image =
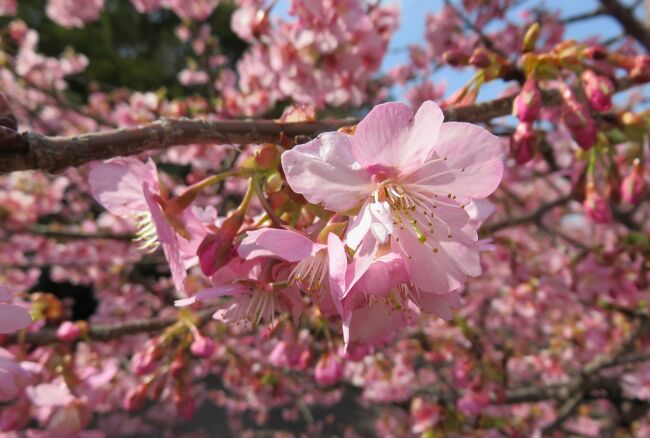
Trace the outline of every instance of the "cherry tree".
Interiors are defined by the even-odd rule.
[[[507,436],[646,436],[650,434],[650,261],[648,182],[650,34],[640,1],[598,0],[585,12],[572,16],[534,0],[447,1],[423,18],[426,31],[415,45],[388,49],[400,24],[400,7],[389,2],[357,0],[188,0],[47,0],[31,2],[0,0],[0,249],[0,431],[8,436],[62,437],[141,436]],[[569,39],[573,27],[604,21],[619,34],[609,38],[595,28],[583,39]],[[391,49],[408,54],[405,64],[384,65]],[[445,85],[452,74],[469,78],[458,90]]]

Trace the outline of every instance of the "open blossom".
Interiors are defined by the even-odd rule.
[[[17,10],[16,5],[16,0],[0,0],[0,15],[15,15]]]
[[[146,164],[134,158],[117,158],[102,162],[95,162],[90,164],[89,182],[93,196],[109,211],[115,215],[134,219],[139,229],[136,240],[141,242],[141,249],[153,251],[162,245],[177,290],[183,293],[186,269],[196,261],[196,251],[206,232],[205,228],[190,208],[186,209],[177,215],[169,213],[166,209],[168,202],[166,195],[162,193],[155,164],[150,160]]]
[[[194,0],[190,1],[186,0],[167,0],[166,5],[177,14],[180,18],[184,19],[202,21],[208,18],[216,7],[218,3],[218,0]]]
[[[8,334],[27,327],[32,321],[31,316],[27,309],[24,308],[17,305],[6,303],[12,300],[12,295],[6,287],[0,286],[0,334]]]
[[[297,321],[304,307],[298,289],[294,287],[276,287],[272,282],[286,280],[281,272],[276,269],[271,260],[261,259],[246,261],[239,259],[234,259],[214,274],[212,278],[214,286],[203,290],[188,298],[177,300],[175,306],[187,306],[199,301],[210,300],[227,296],[233,298],[221,308],[214,313],[213,318],[224,323],[241,323],[255,326],[262,322],[271,323],[274,319],[276,314],[289,313]]]
[[[63,27],[83,27],[86,22],[93,21],[97,19],[104,6],[104,0],[49,0],[46,9],[48,17]]]
[[[478,276],[481,272],[476,230],[469,224],[469,214],[463,209],[471,200],[485,198],[495,190],[502,178],[503,168],[500,140],[481,127],[465,123],[443,123],[443,113],[435,103],[428,101],[414,115],[408,106],[400,103],[379,104],[359,123],[354,136],[339,132],[326,133],[314,140],[283,153],[282,164],[289,186],[309,201],[339,213],[357,214],[348,231],[346,244],[356,250],[364,241],[379,244],[390,243],[390,248],[404,258],[410,283],[418,290],[442,294],[458,289],[469,276]]]

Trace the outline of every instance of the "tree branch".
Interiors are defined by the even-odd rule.
[[[482,230],[489,234],[496,232],[509,227],[516,226],[533,222],[540,220],[543,215],[554,208],[565,204],[571,200],[571,196],[563,196],[553,201],[543,204],[536,210],[528,214],[517,217],[512,217],[496,223],[483,227]]]
[[[641,22],[636,19],[632,10],[627,7],[617,0],[600,0],[601,7],[605,13],[615,19],[625,30],[628,34],[632,36],[650,52],[650,30],[644,26]]]
[[[83,339],[87,340],[102,341],[107,341],[134,334],[159,331],[168,327],[179,321],[175,315],[170,317],[156,317],[145,319],[138,319],[124,323],[104,324],[91,325],[87,334]],[[56,334],[57,328],[47,327],[34,332],[20,332],[9,337],[9,343],[17,343],[22,342],[34,345],[43,345],[58,342]],[[213,306],[201,310],[195,313],[198,323],[203,324],[210,320],[217,308]]]

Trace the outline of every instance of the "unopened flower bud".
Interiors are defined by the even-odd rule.
[[[125,395],[122,401],[122,408],[128,412],[133,412],[138,410],[142,408],[146,400],[147,388],[146,384],[130,388]]]
[[[156,346],[153,344],[149,344],[144,350],[136,352],[131,359],[131,365],[133,372],[137,375],[142,375],[149,374],[155,370],[157,366],[156,362],[158,354]]]
[[[442,56],[444,62],[449,65],[455,67],[468,65],[469,60],[469,56],[464,52],[458,49],[452,49],[444,52]]]
[[[194,341],[192,343],[190,347],[190,352],[197,357],[202,358],[207,358],[211,357],[214,353],[216,348],[214,341],[206,336],[203,336],[197,333],[194,337]]]
[[[340,357],[334,354],[326,353],[320,358],[315,367],[315,379],[318,384],[324,386],[330,386],[339,382],[343,375],[343,365]]]
[[[524,36],[522,48],[522,53],[533,51],[541,28],[539,23],[535,22],[528,28]]]
[[[177,411],[177,416],[183,420],[188,421],[192,419],[196,411],[196,403],[194,397],[187,391],[178,391],[174,396],[174,401]]]
[[[639,82],[643,82],[650,81],[650,56],[646,55],[638,55],[633,58],[633,66],[630,72],[630,79]]]
[[[612,106],[612,98],[614,91],[614,85],[608,77],[598,75],[591,70],[585,70],[582,74],[583,88],[589,104],[595,111],[608,111]]]
[[[66,321],[61,324],[57,330],[56,334],[57,338],[61,341],[68,342],[73,342],[79,337],[81,333],[81,329],[74,323],[69,321]]]
[[[562,119],[567,127],[570,131],[574,139],[582,149],[589,150],[596,143],[598,131],[595,122],[591,116],[587,107],[582,103],[577,100],[572,90],[568,87],[564,87],[562,94],[564,101]]]
[[[279,164],[279,159],[280,155],[278,150],[275,144],[269,143],[265,143],[260,149],[256,151],[254,158],[256,163],[260,169],[271,169],[276,168]]]
[[[518,164],[523,164],[531,160],[535,153],[537,142],[537,136],[532,127],[532,123],[528,122],[523,122],[518,124],[514,134],[511,136],[511,154]]]
[[[169,368],[171,376],[177,379],[181,377],[186,367],[186,362],[183,354],[178,354],[170,364],[170,368]]]
[[[584,53],[587,58],[594,60],[603,60],[607,58],[608,52],[605,46],[599,45],[595,45],[589,47],[585,49]]]
[[[647,186],[646,178],[644,176],[644,169],[640,160],[636,158],[633,163],[632,172],[622,180],[620,190],[622,198],[625,202],[632,204],[636,204],[640,202]]]
[[[204,275],[210,276],[227,263],[236,255],[233,249],[233,241],[244,220],[244,215],[242,211],[237,210],[225,219],[216,233],[206,235],[206,236],[197,249],[197,254],[199,258],[199,264]]]
[[[485,68],[489,67],[492,63],[493,56],[486,48],[479,47],[474,50],[471,56],[468,61],[469,64],[475,67],[480,68]]]
[[[532,122],[538,119],[542,104],[541,93],[534,78],[530,77],[525,83],[520,92],[513,101],[513,114],[523,122]]]
[[[583,205],[584,210],[586,215],[592,219],[595,223],[607,224],[612,222],[612,216],[608,200],[601,196],[601,195],[597,190],[592,182],[588,182],[586,189],[586,196]]]

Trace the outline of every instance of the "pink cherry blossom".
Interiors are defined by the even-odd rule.
[[[187,268],[196,262],[196,249],[207,232],[191,209],[185,209],[179,218],[165,212],[166,196],[162,193],[155,164],[151,161],[145,163],[133,158],[118,158],[102,162],[95,162],[90,165],[89,182],[93,195],[107,210],[116,215],[133,219],[139,228],[136,241],[142,242],[140,248],[149,251],[154,251],[160,244],[168,261],[176,289],[180,292],[184,292],[184,281]]]
[[[97,19],[104,6],[104,0],[48,0],[46,11],[48,17],[63,27],[83,27],[86,22],[93,21]]]
[[[16,4],[16,0],[0,0],[0,15],[2,16],[15,15],[17,11]]]
[[[348,231],[347,244],[354,249],[364,240],[373,239],[379,243],[387,243],[405,258],[410,281],[416,287],[427,292],[445,293],[459,288],[468,276],[480,275],[476,230],[469,225],[469,215],[462,209],[473,199],[485,198],[495,190],[503,174],[500,140],[478,126],[462,123],[442,123],[443,113],[434,102],[425,102],[415,116],[405,104],[393,103],[378,105],[359,123],[354,136],[336,132],[323,134],[317,139],[286,152],[282,157],[282,163],[289,185],[311,203],[322,204],[325,208],[340,213],[359,211]]]
[[[214,286],[203,290],[188,298],[176,300],[175,306],[186,306],[200,301],[211,300],[226,296],[233,297],[230,301],[217,310],[213,316],[216,320],[226,323],[242,323],[247,325],[258,326],[263,320],[266,324],[273,322],[276,314],[288,313],[297,321],[304,307],[299,292],[295,287],[276,287],[270,282],[277,281],[286,281],[286,278],[276,278],[279,272],[272,272],[272,265],[269,260],[260,259],[249,261],[244,261],[240,259],[234,259],[214,274],[212,278]]]
[[[202,21],[208,18],[219,3],[219,0],[194,0],[190,1],[184,0],[166,0],[166,6],[175,12],[182,19]]]

